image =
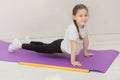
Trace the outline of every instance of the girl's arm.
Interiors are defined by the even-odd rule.
[[[88,36],[86,36],[83,40],[83,45],[84,55],[87,57],[95,55],[92,53],[90,53],[86,50],[88,50],[89,40],[88,41]]]
[[[83,40],[83,47],[84,53],[87,53],[87,51],[89,43],[88,36],[86,36]]]
[[[77,42],[74,40],[70,40],[71,46],[71,51],[72,49],[71,54],[71,64],[74,66],[82,66],[82,64],[79,64],[81,63],[76,60],[77,47]]]

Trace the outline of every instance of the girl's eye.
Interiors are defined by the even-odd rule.
[[[82,16],[86,17],[89,16],[87,14],[85,15],[81,15],[78,17],[84,17]]]
[[[89,15],[85,15],[85,17],[87,16]]]

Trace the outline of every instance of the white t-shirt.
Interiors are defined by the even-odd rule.
[[[77,30],[75,25],[74,24],[73,22],[72,24],[68,26],[65,32],[64,39],[61,43],[61,48],[65,50],[67,53],[71,54],[71,45],[70,40],[76,40],[77,42],[77,55],[78,55],[83,46],[82,42],[83,44],[83,41],[79,39],[78,31]],[[83,27],[85,28],[79,29],[80,33],[79,33],[83,39],[87,34],[88,36],[88,32],[86,26]]]

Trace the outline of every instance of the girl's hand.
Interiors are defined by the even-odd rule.
[[[87,52],[83,54],[85,55],[83,56],[88,57],[96,55],[95,54],[88,52]]]
[[[73,62],[70,63],[75,67],[78,66],[78,67],[83,65],[81,63],[77,61],[73,61]]]

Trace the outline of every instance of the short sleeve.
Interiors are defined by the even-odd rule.
[[[72,29],[70,31],[69,29],[68,36],[69,40],[77,40],[78,36],[78,34],[76,30]]]

